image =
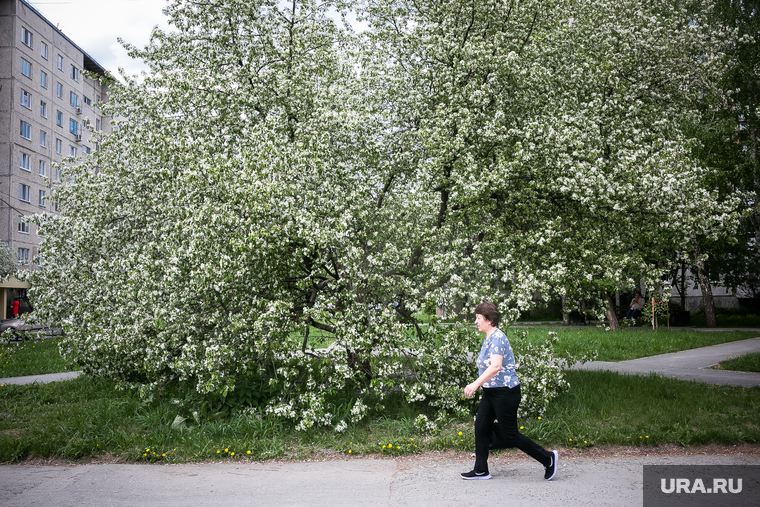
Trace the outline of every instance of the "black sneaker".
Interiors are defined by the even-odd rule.
[[[493,477],[487,472],[477,472],[473,469],[472,471],[460,474],[461,477],[466,480],[487,480]]]
[[[544,475],[545,480],[550,480],[554,478],[557,472],[558,454],[555,449],[552,453],[551,460],[549,465],[545,467],[545,477]]]

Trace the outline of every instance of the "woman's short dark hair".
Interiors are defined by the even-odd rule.
[[[500,317],[500,313],[497,308],[495,304],[491,302],[483,302],[476,306],[475,310],[475,314],[480,314],[495,327],[498,327]]]

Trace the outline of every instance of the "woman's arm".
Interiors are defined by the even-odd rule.
[[[490,357],[490,366],[472,383],[467,385],[464,390],[464,394],[468,398],[472,396],[476,390],[500,371],[502,367],[503,356],[499,355],[493,354]]]

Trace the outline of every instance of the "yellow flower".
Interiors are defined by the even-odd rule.
[[[538,420],[541,420],[542,419],[541,416],[538,416]]]
[[[569,438],[569,441],[572,441],[572,438]]]
[[[351,454],[352,452],[352,450],[349,450],[348,453]]]
[[[222,451],[217,450],[217,454],[218,454]]]
[[[250,455],[251,453],[250,449],[249,451],[248,449],[247,454]]]
[[[460,437],[462,434],[461,430],[458,434]]]
[[[649,438],[648,434],[645,438]]]
[[[587,444],[587,441],[584,440],[584,444]]]
[[[228,452],[228,448],[225,448],[224,451],[227,452]]]
[[[524,426],[520,426],[520,430],[524,429]]]
[[[166,454],[164,453],[163,452],[162,457],[166,457]]]
[[[233,452],[232,451],[231,456],[234,456],[235,453]]]
[[[414,441],[414,439],[412,438],[410,438],[410,441]]]
[[[396,446],[398,447],[396,448],[400,450],[400,446]]]

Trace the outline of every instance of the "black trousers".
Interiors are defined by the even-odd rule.
[[[504,387],[496,388],[484,388],[480,402],[475,422],[475,445],[476,459],[474,468],[476,472],[488,472],[488,465],[487,460],[490,449],[518,448],[539,462],[545,467],[550,464],[551,457],[550,453],[527,437],[519,433],[517,422],[517,413],[521,398],[521,391],[519,385],[513,388]],[[499,424],[494,424],[497,419]]]

